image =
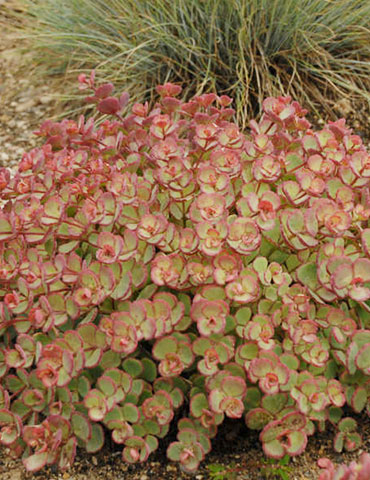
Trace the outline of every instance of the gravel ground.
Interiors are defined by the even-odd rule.
[[[56,106],[49,80],[45,80],[48,85],[41,85],[36,82],[27,62],[27,54],[18,52],[19,41],[13,30],[13,25],[8,13],[18,4],[14,0],[8,1],[0,0],[0,87],[0,166],[5,166],[12,169],[16,167],[24,152],[38,145],[39,140],[33,133],[43,121],[56,114]]]
[[[46,480],[146,480],[155,479],[178,480],[187,479],[204,480],[213,478],[208,467],[216,464],[225,469],[224,479],[257,480],[268,478],[283,478],[274,474],[274,467],[267,467],[267,471],[263,472],[266,467],[257,434],[246,429],[242,423],[229,422],[221,430],[213,445],[212,451],[203,462],[199,471],[193,477],[182,473],[177,466],[166,460],[165,451],[168,441],[149,460],[146,464],[132,466],[122,463],[118,447],[107,444],[100,453],[91,457],[79,451],[72,471],[60,473],[50,468],[33,475],[25,472],[20,461],[11,459],[4,449],[0,450],[0,480],[27,480],[31,479]],[[35,78],[27,65],[26,56],[15,49],[19,44],[15,34],[11,30],[7,13],[16,6],[16,0],[0,0],[0,76],[1,80],[0,89],[0,165],[15,169],[24,152],[36,146],[40,140],[32,134],[43,121],[54,116],[57,112],[53,94],[53,85],[38,85]],[[352,454],[337,454],[332,450],[333,430],[310,437],[307,449],[301,456],[292,459],[288,466],[283,469],[287,478],[294,480],[313,480],[317,478],[317,458],[327,456],[337,463],[357,459],[362,451],[370,451],[370,422],[368,417],[364,415],[357,418],[364,441],[362,448]],[[355,111],[346,100],[336,106],[338,114],[349,117],[349,124],[366,139],[370,138],[370,117],[366,106],[360,106]],[[318,124],[324,122],[316,119]]]
[[[112,447],[106,445],[100,453],[93,455],[88,455],[79,450],[75,463],[70,471],[62,473],[57,472],[50,467],[36,474],[25,473],[20,461],[9,458],[4,451],[0,455],[0,480],[159,480],[205,480],[212,479],[211,468],[217,466],[224,471],[224,478],[218,480],[269,480],[276,479],[285,480],[282,476],[274,475],[279,465],[271,466],[267,465],[260,446],[257,433],[246,428],[241,421],[230,421],[221,427],[219,434],[212,444],[212,451],[201,464],[198,472],[192,476],[182,473],[176,464],[173,464],[166,459],[165,452],[169,440],[165,439],[159,450],[153,454],[144,465],[128,465],[121,461],[121,451],[117,445]],[[321,457],[328,457],[335,463],[349,462],[357,459],[363,451],[370,451],[370,420],[365,414],[357,418],[364,441],[362,448],[355,452],[340,454],[334,452],[332,447],[333,429],[315,435],[309,438],[308,445],[304,453],[297,457],[292,458],[287,466],[282,468],[288,480],[316,480],[320,470],[317,466],[317,460]]]

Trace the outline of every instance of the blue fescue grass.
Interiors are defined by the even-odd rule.
[[[33,60],[47,69],[49,73],[67,72],[75,77],[77,73],[96,68],[100,76],[128,90],[135,101],[150,98],[154,86],[165,81],[180,82],[185,88],[184,94],[211,91],[230,95],[234,98],[238,119],[243,125],[265,96],[289,93],[312,109],[331,109],[334,102],[346,96],[363,99],[369,103],[370,55],[370,2],[366,0],[62,0],[22,0],[28,13],[21,35],[29,40],[33,53]]]

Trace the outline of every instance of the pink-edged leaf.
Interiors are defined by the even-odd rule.
[[[362,235],[361,233],[362,247],[363,249],[366,254],[370,257],[370,228],[366,228],[368,229],[363,230]]]
[[[266,443],[262,443],[262,447],[265,454],[269,457],[277,459],[282,459],[285,454],[285,449],[281,443],[276,439]]]
[[[64,444],[61,450],[58,465],[60,470],[62,471],[66,470],[71,467],[74,461],[76,453],[77,441],[76,437],[73,437],[68,440],[66,444]]]
[[[286,439],[287,439],[284,445],[286,449],[286,453],[292,456],[298,455],[302,453],[305,449],[307,444],[307,436],[304,431],[298,430],[299,431],[294,431],[287,434]]]
[[[221,391],[217,389],[215,389],[211,391],[209,395],[209,399],[208,399],[211,410],[216,413],[222,413],[222,411],[220,407],[221,401],[225,398],[225,394]]]
[[[353,409],[356,413],[360,413],[365,407],[367,402],[368,395],[366,389],[363,387],[358,387],[353,394],[351,400],[351,405]]]
[[[245,382],[242,378],[238,377],[231,376],[227,376],[222,380],[221,384],[221,388],[224,393],[228,396],[235,397],[235,398],[242,397],[245,395],[246,390],[246,386]]]
[[[35,472],[40,470],[46,465],[49,454],[49,452],[43,452],[41,453],[36,453],[22,460],[25,467],[27,471],[31,472]]]
[[[4,218],[0,218],[0,241],[3,241],[9,239],[13,236],[13,229],[10,223]]]
[[[248,412],[245,416],[245,421],[248,428],[256,430],[261,430],[267,425],[269,421],[273,420],[273,415],[266,410],[262,408],[254,408]]]
[[[367,374],[370,374],[370,343],[366,343],[360,350],[356,357],[355,362],[358,368],[362,370]]]
[[[91,425],[89,421],[83,414],[79,412],[74,412],[76,413],[72,414],[71,421],[72,428],[75,435],[84,441],[86,441],[90,440],[92,434],[92,430]]]

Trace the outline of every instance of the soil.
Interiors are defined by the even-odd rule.
[[[56,104],[55,95],[55,85],[59,86],[59,92],[61,92],[62,79],[58,78],[54,80],[46,79],[43,85],[39,79],[35,79],[34,72],[30,64],[27,51],[22,51],[18,48],[25,45],[19,40],[16,29],[16,20],[10,14],[15,10],[22,13],[21,3],[14,0],[0,0],[0,107],[0,167],[3,166],[14,169],[22,157],[22,154],[38,145],[40,141],[33,133],[40,125],[44,121],[49,118],[54,118],[60,111]]]
[[[246,429],[242,421],[231,421],[222,426],[217,437],[212,443],[212,451],[202,463],[198,472],[192,476],[185,474],[174,464],[166,459],[166,448],[170,440],[165,439],[159,450],[152,455],[146,464],[133,466],[123,463],[121,459],[121,451],[117,445],[106,444],[102,451],[94,455],[88,455],[82,451],[78,451],[75,463],[70,471],[61,473],[52,468],[48,468],[36,474],[26,473],[20,460],[10,458],[5,449],[0,450],[0,480],[27,480],[31,479],[46,480],[138,480],[161,479],[174,480],[189,479],[204,480],[214,478],[211,472],[218,469],[225,479],[254,480],[268,478],[278,478],[296,480],[312,480],[318,477],[317,459],[321,457],[329,457],[334,463],[349,462],[357,459],[363,451],[370,451],[370,418],[364,414],[357,417],[360,432],[364,441],[360,450],[352,453],[337,454],[333,450],[332,445],[334,434],[333,428],[309,438],[308,446],[304,453],[298,457],[293,457],[287,466],[280,466],[282,473],[278,472],[279,465],[269,465],[263,454],[257,433]],[[61,88],[61,79],[41,84],[30,68],[26,52],[19,52],[19,40],[14,29],[14,18],[9,14],[16,9],[21,12],[21,3],[14,0],[0,0],[0,79],[0,165],[14,170],[23,153],[37,145],[39,140],[33,134],[41,122],[49,118],[55,118],[61,112],[57,105],[55,91]],[[360,104],[355,108],[346,98],[334,107],[338,116],[347,116],[349,125],[368,142],[370,137],[370,116],[366,105]],[[319,125],[327,119],[315,118],[314,122]]]
[[[335,464],[357,460],[362,452],[370,450],[370,422],[369,417],[365,415],[356,416],[364,442],[360,450],[350,453],[334,453],[332,445],[334,431],[332,427],[322,433],[317,433],[309,439],[305,452],[300,456],[291,458],[287,466],[279,466],[278,462],[271,464],[264,456],[258,438],[258,433],[247,429],[243,424],[242,420],[225,422],[220,429],[218,436],[212,441],[212,451],[201,464],[199,470],[193,475],[189,475],[182,472],[177,465],[168,460],[165,453],[168,445],[174,438],[164,440],[159,450],[154,453],[145,464],[131,465],[122,462],[120,446],[107,444],[99,453],[91,456],[79,450],[74,464],[71,470],[60,474],[54,468],[47,468],[35,474],[26,473],[20,461],[11,459],[3,449],[0,455],[0,480],[145,480],[205,480],[212,479],[212,471],[217,470],[225,476],[217,480],[262,480],[267,479],[316,480],[320,470],[317,465],[317,460],[322,457],[330,458]],[[279,468],[285,473],[285,477],[278,474]]]

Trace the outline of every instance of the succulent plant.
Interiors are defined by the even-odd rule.
[[[358,462],[353,461],[349,465],[341,464],[336,468],[332,462],[327,458],[319,458],[318,463],[319,467],[323,469],[319,476],[319,480],[365,480],[369,478],[370,472],[370,453],[362,453]]]
[[[21,456],[26,469],[33,472],[55,463],[62,471],[72,464],[77,446],[92,454],[103,447],[106,432],[122,449],[123,462],[145,462],[179,416],[177,440],[167,447],[168,458],[179,463],[184,471],[194,472],[211,448],[210,440],[226,417],[244,420],[249,429],[259,430],[264,453],[277,459],[302,453],[311,434],[331,423],[337,430],[333,445],[337,451],[357,449],[362,442],[345,404],[355,412],[370,413],[370,231],[369,156],[360,139],[340,119],[315,132],[305,117],[306,111],[288,97],[265,99],[260,121],[251,120],[250,131],[243,134],[232,120],[231,98],[214,94],[198,95],[187,102],[179,101],[180,85],[166,84],[158,87],[159,101],[150,111],[147,104],[136,104],[127,112],[127,95],[112,96],[113,84],[95,85],[95,74],[79,76],[80,86],[93,92],[87,99],[103,114],[112,116],[95,125],[93,120],[43,122],[38,132],[45,145],[25,153],[14,176],[5,168],[0,169],[0,373],[0,442],[11,456]]]

